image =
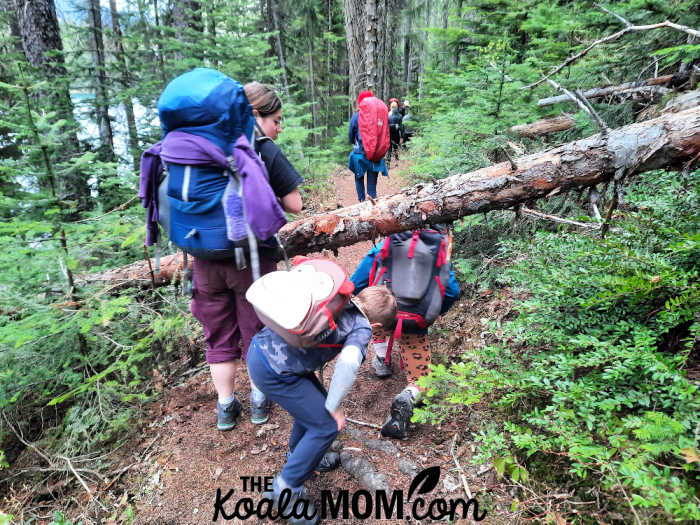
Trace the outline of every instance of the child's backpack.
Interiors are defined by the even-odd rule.
[[[393,341],[400,338],[404,328],[424,329],[431,325],[440,314],[445,294],[445,286],[449,283],[450,275],[449,253],[450,249],[450,241],[447,229],[441,226],[392,234],[386,238],[380,251],[375,258],[369,276],[369,286],[385,285],[391,288],[397,299],[397,324],[390,341],[386,361],[389,365]]]
[[[163,132],[163,138],[160,156],[164,169],[164,177],[158,188],[158,221],[168,234],[170,240],[186,253],[205,259],[236,258],[238,268],[246,267],[248,255],[254,274],[258,269],[257,243],[275,235],[286,219],[270,185],[266,168],[251,146],[253,136],[254,116],[241,84],[216,70],[197,68],[174,79],[166,87],[158,100],[158,111]]]
[[[277,271],[266,274],[255,281],[246,292],[246,299],[253,305],[260,320],[292,346],[299,348],[323,347],[336,345],[325,345],[321,342],[337,327],[334,317],[340,312],[350,299],[355,285],[348,279],[344,270],[335,262],[319,258],[311,259],[297,256],[293,260],[293,268],[289,271]]]
[[[359,104],[359,117],[358,124],[363,146],[367,159],[373,162],[378,162],[384,157],[390,146],[390,140],[388,122],[388,110],[386,104],[381,100],[375,97],[367,97]]]

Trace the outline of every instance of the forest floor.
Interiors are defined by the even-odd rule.
[[[260,494],[243,485],[244,476],[255,479],[274,476],[283,467],[292,420],[280,407],[274,405],[269,422],[258,427],[249,421],[249,380],[242,369],[236,389],[243,406],[243,412],[235,429],[229,432],[216,431],[216,395],[205,363],[186,373],[165,379],[161,396],[150,404],[144,427],[137,430],[131,440],[114,452],[109,486],[93,488],[108,505],[110,517],[98,520],[104,524],[169,525],[212,523],[217,490],[221,490],[222,499],[231,488],[235,491],[222,507],[231,514],[241,498],[250,497],[256,504]],[[347,418],[373,424],[376,428],[349,422],[334,445],[357,458],[363,458],[385,477],[391,490],[402,490],[405,499],[415,474],[429,467],[440,466],[440,481],[431,493],[423,495],[428,502],[437,499],[449,500],[466,499],[466,485],[487,517],[480,523],[503,524],[514,522],[508,486],[497,479],[492,467],[475,464],[472,460],[478,449],[471,438],[481,417],[479,405],[470,410],[464,409],[439,426],[424,424],[411,425],[407,439],[399,441],[382,438],[377,430],[387,417],[393,397],[405,386],[405,378],[395,358],[392,377],[378,380],[369,365],[372,349],[343,405]],[[479,342],[487,319],[502,317],[510,311],[508,291],[489,293],[466,294],[432,330],[433,361],[447,362],[460,356],[464,349]],[[331,490],[335,499],[339,490],[347,490],[350,504],[356,493],[367,487],[342,467],[329,473],[317,474],[305,484],[318,505],[322,490]],[[311,212],[353,204],[356,200],[354,181],[347,171],[339,168],[333,175],[330,194],[317,199],[307,206]],[[370,241],[339,249],[336,259],[350,274],[371,246]],[[373,513],[363,519],[352,513],[348,519],[326,519],[324,523],[432,523],[431,519],[377,519]],[[391,169],[391,177],[379,177],[378,195],[397,193],[404,185],[397,169]],[[88,494],[78,487],[72,512],[67,515],[86,524],[86,506],[90,506]],[[231,519],[231,523],[264,523],[255,516],[245,520]],[[328,366],[324,379],[327,387],[333,368]],[[411,503],[404,503],[404,516],[411,511]],[[452,523],[473,523],[464,518]],[[217,522],[227,521],[220,515]]]

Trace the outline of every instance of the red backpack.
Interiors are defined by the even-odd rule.
[[[388,110],[386,104],[381,100],[375,97],[368,97],[363,99],[359,106],[359,120],[358,122],[360,134],[367,159],[374,162],[378,162],[384,157],[390,146],[390,139],[388,121]]]
[[[254,307],[261,322],[278,334],[289,344],[298,348],[307,348],[331,346],[341,346],[320,344],[337,326],[334,318],[350,300],[354,286],[343,269],[335,262],[320,258],[311,259],[298,256],[293,259],[293,268],[289,271],[277,271],[269,273],[256,280],[246,292],[246,298]]]

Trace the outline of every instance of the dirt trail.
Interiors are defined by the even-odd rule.
[[[244,409],[237,426],[231,433],[215,431],[216,397],[206,366],[175,387],[167,387],[162,400],[153,404],[149,427],[145,428],[131,457],[138,457],[138,463],[120,480],[125,489],[121,500],[133,508],[137,525],[212,523],[217,488],[225,495],[232,488],[234,493],[225,505],[227,512],[231,512],[239,498],[250,497],[257,501],[258,494],[244,491],[242,476],[274,476],[284,464],[292,418],[276,405],[267,424],[258,427],[250,423],[248,407],[249,383],[244,371],[237,387]],[[407,491],[416,472],[428,467],[441,466],[441,479],[433,494],[448,500],[465,496],[457,472],[450,452],[453,435],[460,426],[465,431],[470,419],[465,415],[464,421],[454,421],[443,428],[420,424],[410,430],[408,439],[400,442],[381,439],[376,429],[349,423],[338,439],[342,447],[354,456],[366,458],[380,472],[385,475],[391,489]],[[368,359],[360,369],[356,382],[343,404],[347,417],[380,426],[388,413],[392,398],[406,383],[396,362],[393,376],[382,381],[375,378]],[[349,496],[364,488],[360,482],[340,467],[331,473],[316,475],[306,483],[312,498],[319,502],[321,490],[349,490]],[[338,171],[331,180],[337,194],[326,206],[346,205],[357,202],[353,178]],[[337,260],[348,272],[352,271],[371,246],[370,241],[339,249]],[[476,466],[466,467],[471,490],[478,494],[479,487],[494,486],[493,472],[477,477]],[[378,196],[398,192],[403,184],[392,170],[391,178],[379,177]],[[456,453],[465,466],[473,451],[471,444],[458,442]],[[324,523],[379,523],[374,517],[327,520]],[[449,334],[451,321],[443,320],[442,333]],[[117,514],[111,523],[122,523],[125,516]],[[391,519],[380,523],[408,523],[404,520]],[[333,370],[330,366],[324,379],[327,385]],[[253,516],[243,523],[263,523]],[[435,343],[448,345],[446,336]],[[488,519],[484,523],[505,523]],[[405,467],[411,462],[416,470]],[[242,523],[238,518],[231,523]]]

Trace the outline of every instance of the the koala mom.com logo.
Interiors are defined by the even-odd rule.
[[[318,512],[320,519],[359,519],[442,520],[447,518],[451,521],[461,518],[468,518],[471,509],[471,520],[482,521],[486,516],[486,510],[479,514],[479,502],[474,498],[467,500],[461,498],[449,499],[436,498],[428,502],[422,495],[427,495],[435,489],[440,479],[440,466],[435,466],[426,469],[417,474],[412,481],[405,497],[403,490],[386,491],[377,489],[373,494],[363,489],[350,493],[347,489],[334,492],[326,489],[321,492],[320,508],[312,510],[309,499],[299,498],[290,506],[291,494],[289,489],[283,490],[280,495],[280,506],[275,505],[271,499],[263,498],[256,502],[256,496],[245,496],[234,500],[235,489],[230,489],[224,496],[221,488],[217,489],[212,522],[216,522],[220,517],[224,520],[253,518],[274,520],[305,517],[310,520]],[[242,476],[242,493],[258,493],[272,488],[272,477]]]

